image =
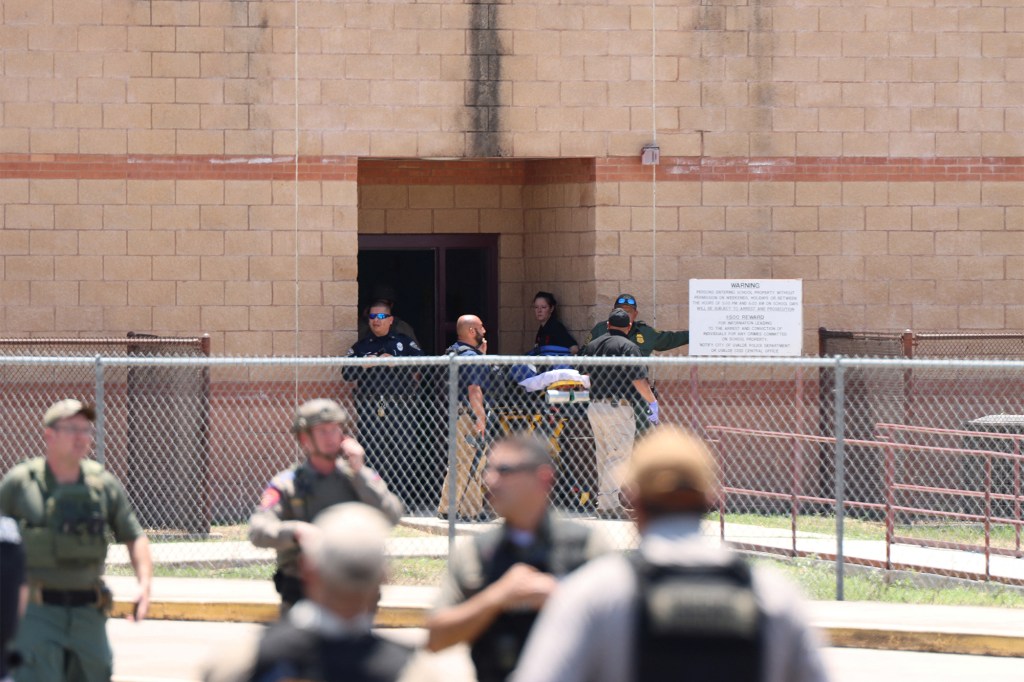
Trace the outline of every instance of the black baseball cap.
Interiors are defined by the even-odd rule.
[[[631,324],[631,320],[629,314],[621,308],[615,308],[611,313],[607,321],[609,326],[620,328],[628,328]]]
[[[622,293],[618,295],[615,301],[616,308],[625,305],[629,305],[637,308],[637,303],[636,298],[632,294],[626,293]]]

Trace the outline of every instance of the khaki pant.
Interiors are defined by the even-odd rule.
[[[479,433],[475,427],[472,413],[461,414],[456,423],[456,475],[455,480],[456,502],[456,511],[459,515],[472,518],[478,516],[484,511],[483,498],[483,475],[486,459],[482,452],[474,470],[473,465],[477,447],[466,439],[479,437]],[[447,515],[449,508],[452,473],[450,469],[446,474],[438,507],[439,514]]]
[[[598,510],[609,511],[621,509],[619,469],[629,458],[632,451],[636,429],[633,407],[626,401],[607,402],[598,400],[590,402],[587,412],[589,421],[594,434],[596,467],[598,478]]]

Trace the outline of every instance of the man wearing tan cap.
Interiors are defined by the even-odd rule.
[[[148,610],[152,569],[149,543],[130,506],[124,488],[102,465],[87,458],[93,445],[94,409],[75,399],[65,399],[54,404],[45,413],[42,426],[46,455],[18,464],[0,481],[0,513],[17,519],[26,552],[29,602],[13,647],[22,664],[14,671],[18,682],[58,682],[62,680],[84,680],[88,682],[109,680],[112,673],[112,654],[104,626],[113,600],[102,581],[109,536],[126,545],[140,586],[133,619],[143,620]]]
[[[639,551],[633,557],[611,556],[595,560],[564,580],[533,629],[513,680],[520,682],[651,682],[681,679],[774,682],[815,682],[827,680],[817,633],[810,627],[799,593],[785,580],[769,571],[752,570],[739,556],[700,534],[701,519],[714,503],[717,488],[710,455],[702,441],[674,427],[659,427],[638,443],[625,469],[623,491],[633,509],[641,540]]]

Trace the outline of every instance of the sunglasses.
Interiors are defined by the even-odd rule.
[[[392,317],[392,314],[386,313],[369,313],[367,317],[371,320],[384,320],[388,318]]]
[[[616,300],[616,304],[619,305],[625,304],[627,305],[636,306],[636,302],[635,298],[631,297],[620,297]]]
[[[522,464],[510,465],[506,464],[502,465],[489,465],[485,466],[485,472],[494,472],[499,476],[503,476],[517,473],[535,470],[537,465],[529,463],[520,463]]]
[[[91,426],[82,426],[82,427],[63,425],[55,425],[57,426],[50,427],[55,431],[63,433],[69,433],[75,435],[80,435],[93,436],[95,433],[95,427]]]

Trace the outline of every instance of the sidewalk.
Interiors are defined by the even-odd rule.
[[[833,646],[863,648],[1024,657],[1024,610],[975,607],[890,604],[885,603],[817,601],[809,605],[813,622],[827,634]],[[160,578],[154,581],[150,618],[167,620],[267,623],[277,618],[279,598],[269,581],[217,579]],[[437,587],[385,586],[377,619],[378,627],[422,627],[427,613],[436,595]],[[135,590],[134,578],[108,576],[107,581],[115,593],[115,617],[122,617],[130,613]]]
[[[1024,657],[1024,609],[825,601],[812,603],[811,612],[815,624],[826,632],[834,646],[845,647]],[[277,618],[279,599],[270,581],[229,579],[161,578],[154,579],[150,618],[166,620],[267,623]],[[203,542],[195,543],[154,543],[153,551],[155,562],[216,562],[241,563],[273,561],[274,552],[255,548],[247,542]],[[385,586],[377,619],[378,627],[422,627],[438,587]],[[448,552],[447,522],[439,519],[406,517],[402,524],[432,534],[425,538],[394,537],[388,540],[389,555],[400,557],[446,557]],[[786,548],[791,541],[790,530],[726,524],[726,537],[728,541]],[[956,551],[904,547],[920,564],[963,569],[977,561],[977,555]],[[116,597],[115,617],[130,613],[136,585],[132,577],[107,577]],[[581,521],[601,525],[623,550],[631,547],[636,541],[635,529],[629,521]],[[825,553],[834,552],[834,537],[802,532],[798,534],[798,548]],[[872,541],[847,541],[847,556],[877,557],[880,550],[884,554],[884,543]],[[1000,567],[1004,575],[1020,576],[1024,570],[1024,561],[1008,558]],[[491,524],[458,524],[457,533],[464,535],[485,531]],[[114,546],[107,561],[115,564],[128,561],[123,546]],[[703,531],[709,538],[718,538],[718,523],[707,523]]]

